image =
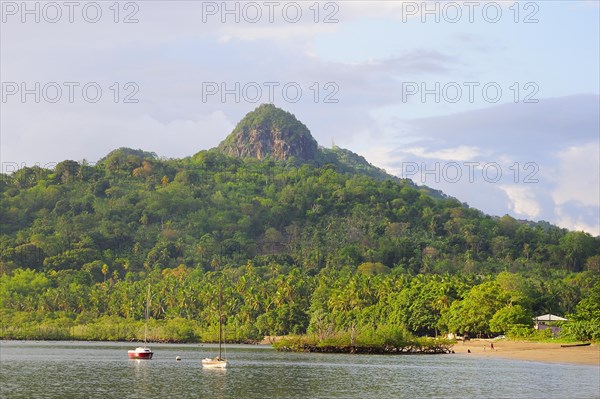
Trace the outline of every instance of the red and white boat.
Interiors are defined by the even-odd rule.
[[[149,284],[148,289],[146,308],[145,315],[145,326],[144,341],[144,345],[137,348],[133,350],[128,350],[128,357],[131,359],[152,359],[153,352],[147,345],[147,337],[149,309],[150,297],[150,286]]]
[[[151,349],[145,346],[141,347],[138,347],[134,350],[128,350],[128,357],[131,359],[151,359],[153,355],[153,353]]]

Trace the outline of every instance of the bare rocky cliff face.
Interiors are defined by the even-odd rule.
[[[218,147],[221,152],[229,156],[242,158],[251,157],[259,159],[270,158],[276,160],[286,160],[293,156],[302,161],[314,160],[318,153],[317,143],[306,126],[296,119],[294,115],[278,108],[271,104],[263,104],[245,116],[238,124],[234,130]]]

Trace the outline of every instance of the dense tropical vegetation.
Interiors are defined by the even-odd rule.
[[[146,152],[122,149],[114,151],[94,166],[65,160],[52,169],[24,168],[2,179],[0,208],[2,219],[0,242],[2,275],[0,293],[3,333],[46,326],[69,327],[88,325],[88,337],[132,339],[139,334],[141,324],[130,323],[143,317],[144,291],[150,282],[153,294],[151,311],[158,337],[184,340],[209,339],[214,331],[214,298],[217,280],[224,280],[228,330],[236,339],[255,339],[265,335],[312,332],[325,336],[338,331],[392,325],[416,335],[432,335],[448,331],[485,335],[510,331],[511,327],[530,323],[532,315],[544,313],[573,314],[577,326],[572,333],[581,337],[599,337],[599,241],[584,232],[570,232],[547,224],[524,223],[509,217],[491,218],[452,199],[435,199],[405,182],[379,181],[366,176],[337,173],[335,168],[228,158],[214,151],[204,151],[184,160],[162,160]],[[102,326],[119,326],[115,331],[100,333]]]
[[[232,158],[215,149],[182,159],[163,159],[141,150],[117,149],[94,165],[68,160],[49,168],[25,167],[0,179],[0,300],[2,335],[8,338],[67,333],[94,339],[132,339],[140,335],[147,284],[152,284],[151,325],[155,338],[181,340],[213,339],[215,329],[215,296],[217,281],[223,281],[228,333],[233,340],[257,339],[263,336],[309,332],[325,337],[342,332],[386,328],[420,336],[450,332],[486,335],[501,333],[529,335],[532,315],[547,313],[566,315],[574,321],[565,331],[573,338],[600,338],[600,239],[583,232],[568,231],[549,224],[518,221],[509,216],[493,218],[443,195],[396,178],[387,179],[356,155],[342,149],[322,150],[316,162],[301,163],[292,157],[283,161]]]

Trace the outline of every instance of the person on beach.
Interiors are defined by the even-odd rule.
[[[490,349],[493,350],[494,350],[494,345],[492,342],[490,345]]]

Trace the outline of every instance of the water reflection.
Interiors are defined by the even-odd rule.
[[[559,398],[584,398],[597,397],[600,389],[599,367],[561,365],[459,356],[377,356],[298,354],[279,353],[267,348],[242,346],[228,348],[232,367],[227,369],[204,369],[201,364],[202,355],[194,345],[156,345],[153,360],[131,360],[123,356],[127,343],[68,343],[2,342],[0,349],[0,386],[2,398],[113,398],[163,398],[167,397],[190,398],[208,397],[257,399],[272,398],[300,399],[311,398],[372,398],[454,397],[469,398],[494,397],[527,398],[532,397]],[[181,356],[181,361],[175,361],[176,356]]]
[[[208,397],[221,398],[223,399],[228,397],[227,392],[227,369],[211,369],[202,367],[202,373],[204,378],[202,380],[205,385]]]

